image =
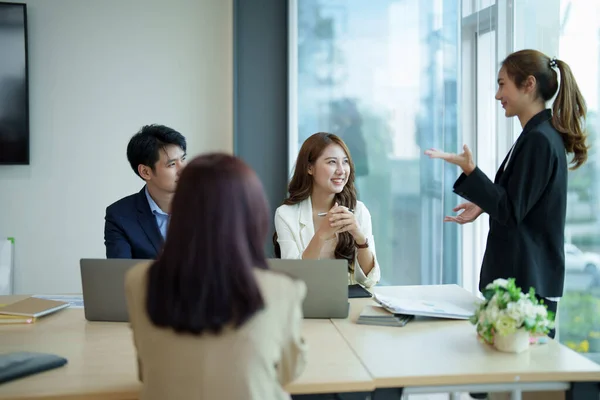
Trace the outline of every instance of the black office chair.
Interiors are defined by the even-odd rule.
[[[277,234],[276,231],[273,235],[273,240],[272,238],[274,248],[274,252],[275,258],[281,259],[281,250],[277,240]]]

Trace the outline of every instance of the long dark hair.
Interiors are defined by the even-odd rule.
[[[573,153],[572,169],[576,169],[586,162],[588,149],[586,142],[585,121],[587,110],[586,104],[570,68],[564,61],[550,58],[541,52],[534,50],[522,50],[511,54],[501,63],[507,74],[513,81],[517,87],[522,87],[526,79],[530,76],[536,77],[537,87],[537,95],[547,102],[557,94],[553,107],[552,125],[561,134],[567,153]],[[559,83],[555,66],[560,73],[560,86]]]
[[[148,284],[147,309],[151,321],[157,326],[170,327],[176,331],[197,334],[207,331],[217,333],[225,326],[230,324],[236,328],[242,325],[256,312],[265,305],[254,275],[254,268],[267,268],[264,245],[269,225],[269,210],[262,185],[255,173],[241,159],[225,154],[209,154],[195,158],[182,171],[172,203],[172,212],[166,241],[162,252],[150,269]]]
[[[352,209],[356,208],[357,197],[354,183],[355,177],[355,168],[348,148],[342,139],[331,133],[320,132],[312,135],[305,140],[298,154],[293,175],[288,187],[289,196],[283,202],[284,205],[295,205],[309,198],[312,192],[313,186],[313,177],[308,173],[310,165],[313,165],[327,147],[332,144],[337,144],[342,148],[348,158],[350,169],[350,174],[347,182],[342,191],[335,195],[335,200],[340,206],[344,206]],[[335,257],[339,259],[344,259],[348,260],[349,266],[349,271],[353,271],[356,252],[355,244],[352,235],[348,232],[343,232],[338,235],[338,243],[335,250]],[[280,250],[277,241],[276,232],[273,238],[276,256],[280,258]]]

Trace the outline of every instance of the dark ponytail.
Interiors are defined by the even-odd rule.
[[[526,79],[530,76],[536,77],[537,89],[537,95],[547,102],[557,95],[553,105],[553,111],[552,124],[562,137],[567,154],[573,153],[572,165],[571,169],[577,169],[586,162],[588,149],[586,142],[585,122],[587,110],[586,104],[570,68],[563,60],[552,59],[537,50],[522,50],[509,55],[502,63],[508,75],[514,82],[517,87],[522,87]],[[560,86],[558,80],[556,67],[560,73]]]
[[[574,164],[572,169],[576,169],[585,163],[587,158],[588,147],[586,143],[585,122],[587,109],[585,101],[579,89],[576,81],[568,64],[560,60],[554,60],[560,73],[560,84],[557,96],[553,105],[553,126],[561,133],[567,152],[574,154],[571,163]]]

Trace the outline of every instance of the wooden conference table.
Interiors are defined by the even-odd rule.
[[[474,328],[468,321],[417,319],[400,328],[360,325],[355,323],[363,307],[372,303],[372,299],[351,299],[349,319],[320,320],[306,319],[303,327],[305,339],[309,346],[307,367],[299,379],[285,388],[294,395],[322,393],[371,393],[373,399],[398,399],[401,393],[421,393],[471,391],[509,391],[517,389],[525,391],[556,390],[567,391],[567,398],[599,400],[600,366],[555,341],[533,347],[526,353],[504,355],[477,341]],[[137,399],[140,387],[137,379],[136,356],[128,323],[87,322],[81,309],[67,309],[41,319],[30,325],[0,325],[0,354],[13,351],[37,351],[57,354],[68,359],[68,364],[64,367],[0,385],[0,399],[87,399]],[[379,287],[374,291],[384,294],[429,300],[451,299],[459,305],[471,305],[475,298],[457,285],[411,286]],[[27,296],[0,296],[0,305],[19,300]]]

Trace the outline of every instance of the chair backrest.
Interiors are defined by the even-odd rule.
[[[274,248],[274,252],[275,258],[281,259],[281,250],[277,239],[278,237],[276,231],[273,235],[273,240],[272,238]]]

